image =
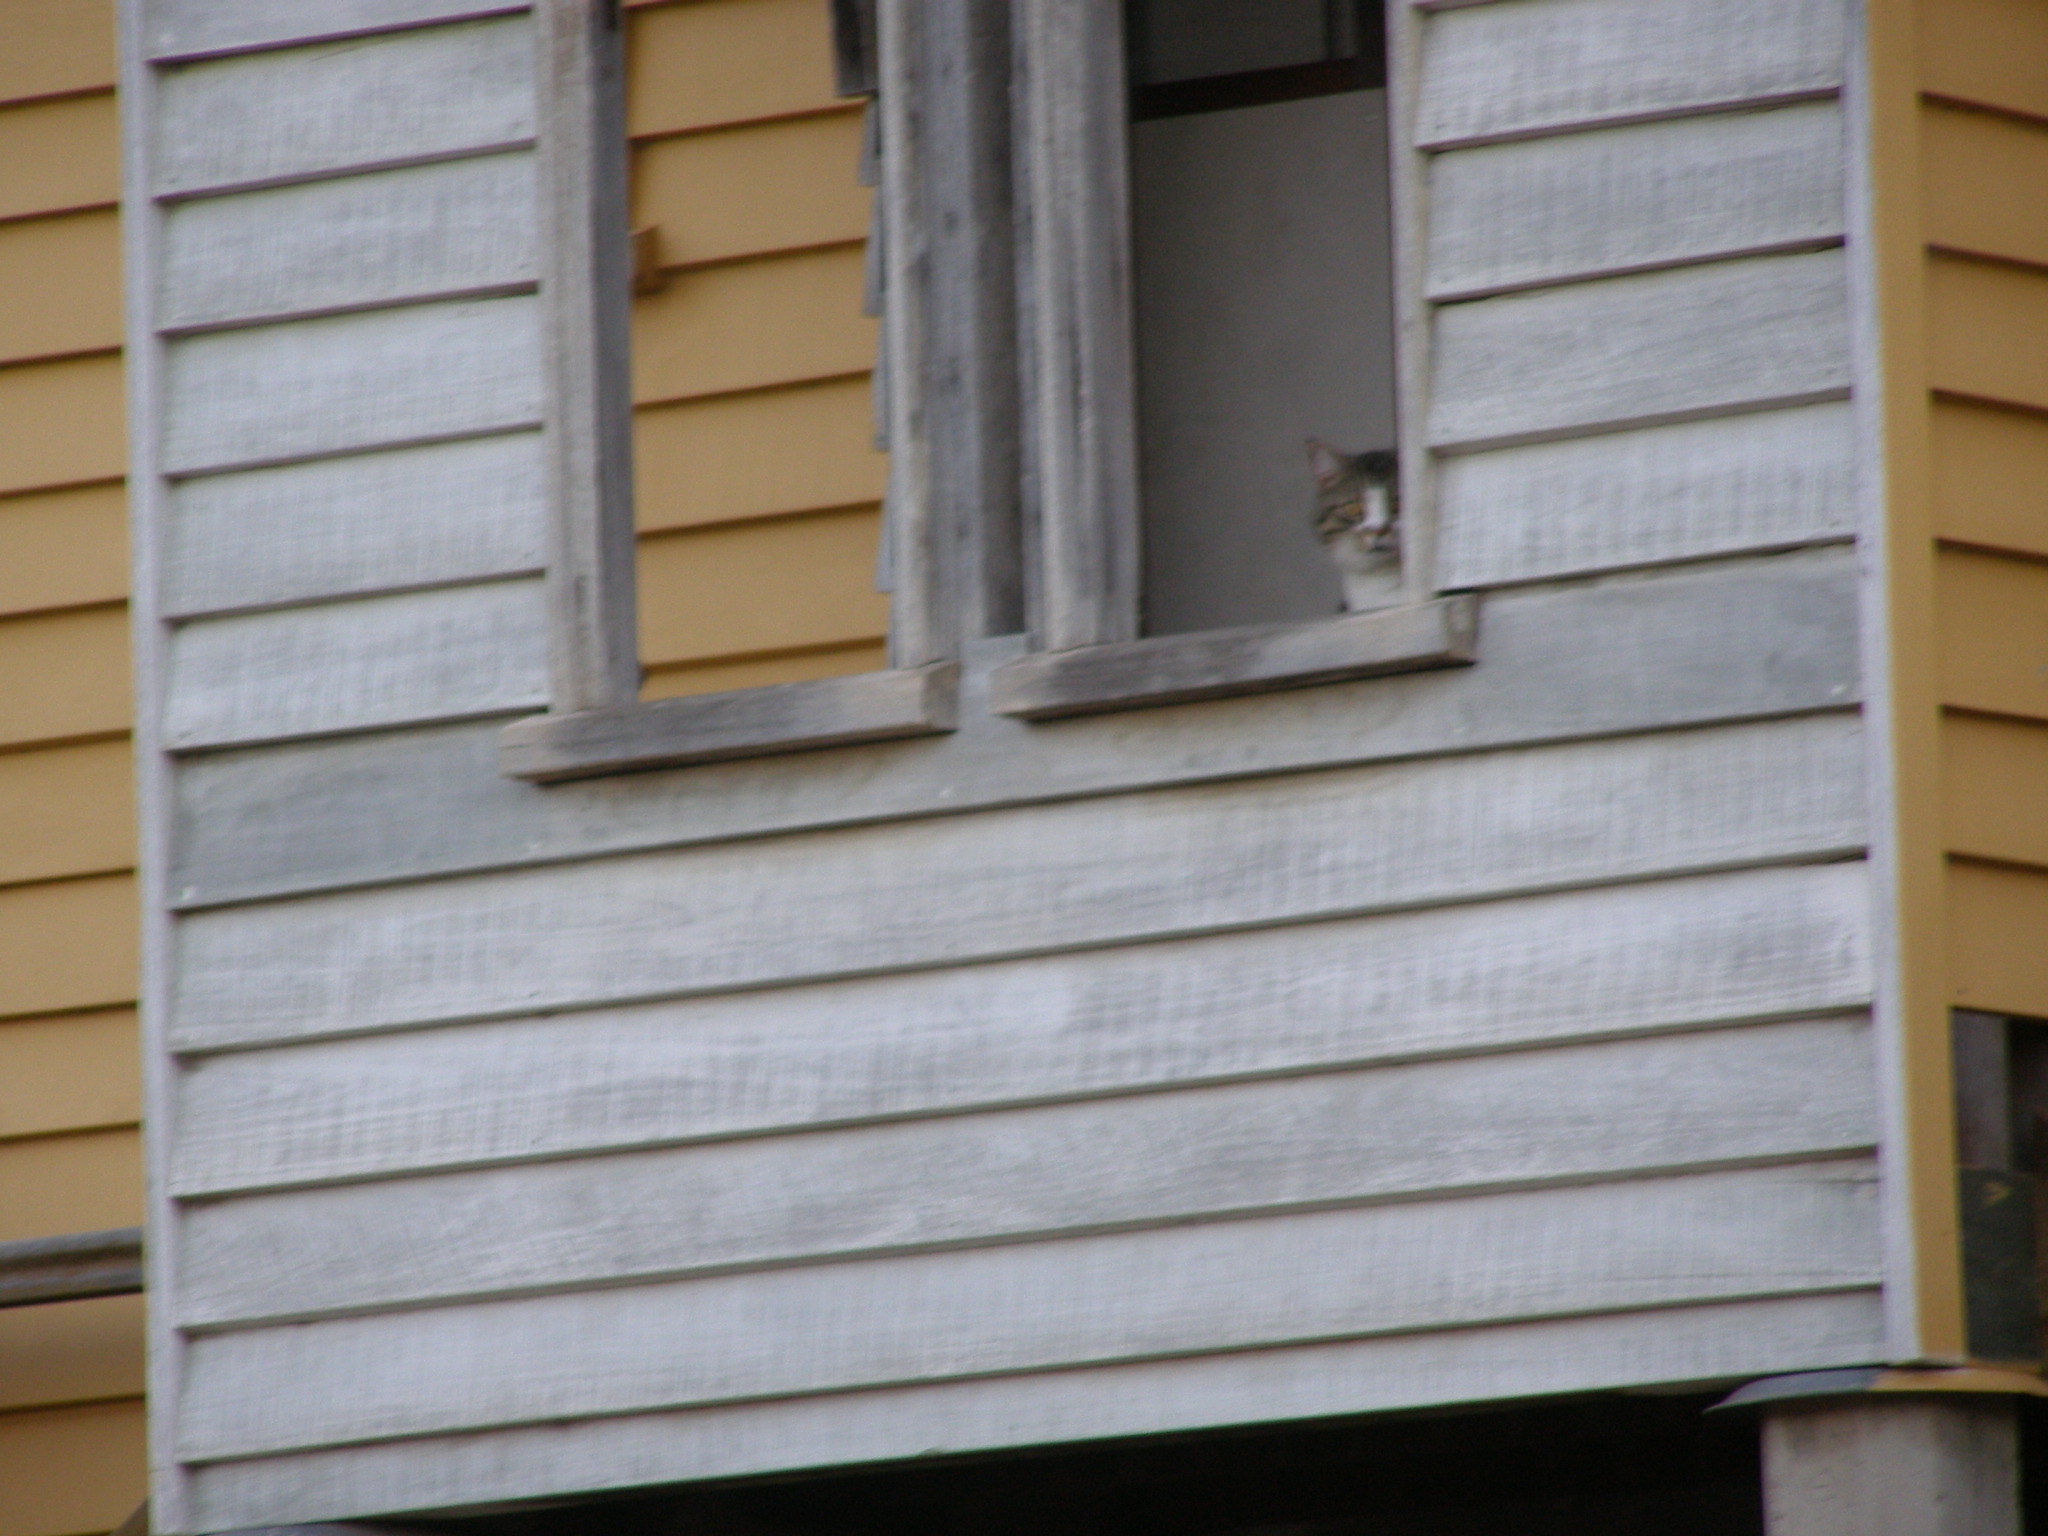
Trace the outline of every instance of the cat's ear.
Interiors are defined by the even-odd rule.
[[[1352,473],[1350,460],[1319,438],[1311,437],[1306,440],[1306,448],[1312,468],[1319,486],[1326,489],[1340,488]]]

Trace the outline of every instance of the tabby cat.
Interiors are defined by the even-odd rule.
[[[1344,609],[1355,612],[1386,605],[1398,598],[1400,590],[1400,539],[1397,453],[1389,448],[1348,454],[1312,437],[1306,445],[1316,480],[1315,529],[1342,582]]]

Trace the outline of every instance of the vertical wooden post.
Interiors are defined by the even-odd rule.
[[[2020,1522],[2016,1415],[2010,1398],[1956,1394],[1944,1397],[1864,1397],[1820,1405],[1783,1407],[1769,1415],[1762,1429],[1767,1536],[2019,1536]]]
[[[631,703],[640,686],[635,615],[629,324],[632,269],[628,225],[622,29],[619,0],[539,0],[537,77],[543,259],[541,295],[547,364],[546,449],[550,502],[549,605],[552,708],[567,711]]]

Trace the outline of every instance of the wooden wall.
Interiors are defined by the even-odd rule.
[[[136,1224],[141,1218],[135,994],[134,830],[132,805],[120,297],[119,160],[110,0],[5,0],[0,5],[0,1241]],[[142,1301],[117,1298],[0,1312],[0,1536],[62,1536],[106,1530],[130,1512],[143,1493]]]

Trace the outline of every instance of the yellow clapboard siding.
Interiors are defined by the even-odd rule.
[[[132,748],[126,739],[0,754],[0,885],[127,870],[136,862]]]
[[[120,733],[128,729],[132,716],[127,614],[124,606],[107,606],[0,620],[0,746],[14,747]]]
[[[0,1017],[47,1014],[76,1009],[108,1009],[134,1003],[136,992],[137,940],[137,901],[132,876],[114,875],[0,888]]]
[[[2048,410],[2048,272],[1952,257],[1932,256],[1928,265],[1929,376],[1936,389]]]
[[[0,102],[113,86],[116,76],[114,5],[108,0],[0,0]]]
[[[880,501],[886,486],[887,458],[874,450],[869,380],[864,377],[640,409],[635,419],[637,521],[642,530],[661,530]]]
[[[1991,114],[1928,104],[1921,109],[1923,214],[1926,238],[1934,245],[2048,265],[2048,127]]]
[[[127,596],[129,574],[125,487],[115,483],[0,497],[0,617],[41,610],[120,602]]]
[[[115,204],[120,196],[120,158],[117,108],[112,92],[102,95],[0,107],[0,219]]]
[[[1951,715],[1943,721],[1942,739],[1945,846],[1949,851],[1982,859],[2048,867],[2048,726],[2010,720]]]
[[[651,666],[876,641],[886,633],[888,599],[872,589],[879,516],[873,508],[850,511],[717,527],[643,539],[639,552],[641,656]]]
[[[125,426],[122,372],[118,354],[0,367],[0,494],[121,479],[125,471]]]
[[[869,642],[852,646],[740,661],[649,669],[641,696],[649,700],[746,689],[788,682],[809,681],[884,669],[887,664],[885,643]]]
[[[10,297],[0,308],[0,363],[117,349],[123,342],[119,220],[112,210],[99,210],[0,224],[0,293]]]
[[[855,247],[774,257],[676,274],[661,292],[641,297],[634,306],[632,335],[634,398],[642,402],[672,400],[844,376],[871,368],[878,338],[875,321],[860,315],[863,249]]]
[[[0,1242],[140,1225],[142,1218],[142,1152],[138,1130],[123,1128],[0,1143]]]
[[[676,266],[864,239],[871,192],[856,182],[861,116],[853,113],[762,124],[655,141],[638,146],[634,156],[634,224],[658,226],[661,265]]]
[[[1931,411],[1934,494],[1938,537],[1954,541],[2048,557],[2048,416],[1948,400],[1936,400]]]
[[[70,1536],[111,1530],[140,1504],[146,1493],[145,1413],[140,1399],[53,1409],[38,1409],[0,1415],[0,1469],[32,1469],[35,1475],[0,1476],[0,1536]]]
[[[131,1008],[0,1021],[0,1139],[130,1125],[140,1119],[139,1052],[136,1015]]]
[[[1947,884],[1948,951],[1952,1001],[1958,1006],[2048,1019],[2048,965],[2042,962],[2043,935],[2048,933],[2048,871],[1997,866],[1956,860],[1949,866]]]
[[[691,0],[638,10],[629,18],[627,38],[627,91],[629,130],[634,136],[681,131],[827,109],[843,105],[834,94],[828,8],[819,0]]]
[[[2048,564],[1958,550],[1943,550],[1936,567],[1942,702],[1952,706],[1996,714],[2048,719]]]
[[[144,1304],[141,1296],[118,1296],[0,1311],[0,1412],[34,1406],[84,1402],[139,1396],[144,1389]]]
[[[1921,80],[1926,91],[2048,118],[2048,9],[2037,0],[1930,0],[1920,6]]]

